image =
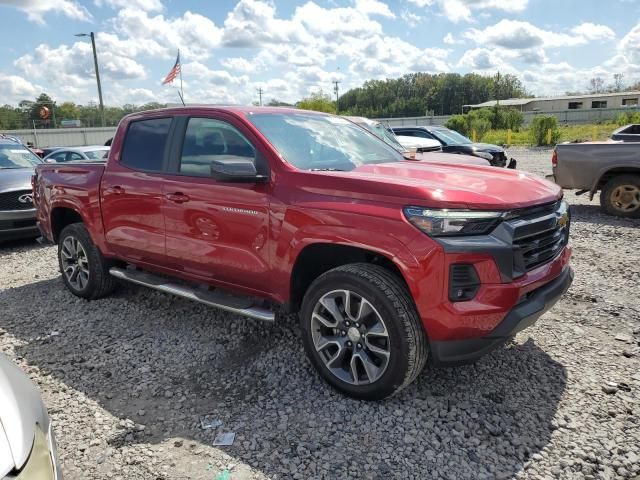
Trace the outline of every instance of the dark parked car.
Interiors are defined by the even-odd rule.
[[[33,203],[31,179],[35,166],[42,163],[41,159],[19,141],[13,138],[0,135],[0,241],[20,238],[39,237],[39,232],[36,225],[36,213]]]
[[[631,124],[619,128],[612,133],[611,139],[613,140],[627,142],[640,142],[640,124]]]
[[[469,155],[483,158],[489,161],[492,166],[516,168],[516,161],[512,158],[509,162],[503,148],[496,145],[480,143],[475,143],[470,139],[457,132],[441,126],[405,126],[403,127],[392,127],[392,131],[397,135],[402,136],[410,136],[434,139],[438,141],[442,144],[442,151],[446,153],[455,153]]]

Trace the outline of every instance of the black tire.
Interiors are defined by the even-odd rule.
[[[93,243],[85,226],[81,223],[75,223],[67,226],[62,230],[58,240],[58,257],[60,270],[66,287],[76,296],[87,299],[97,299],[105,296],[111,293],[114,289],[116,285],[116,279],[109,274],[110,262],[104,258],[100,251]],[[63,248],[67,239],[71,241],[75,240],[80,244],[86,253],[86,262],[88,265],[88,281],[80,287],[73,284],[64,272],[63,259]]]
[[[307,356],[314,367],[327,382],[336,389],[353,398],[367,400],[380,400],[394,395],[414,381],[426,364],[428,353],[427,339],[414,304],[406,288],[398,277],[382,267],[370,264],[359,263],[341,266],[327,272],[315,280],[306,292],[299,315],[303,342]],[[377,380],[367,384],[355,385],[342,380],[332,373],[316,350],[312,334],[312,315],[317,304],[326,294],[341,289],[346,289],[367,300],[381,316],[388,333],[388,343],[389,355],[385,370]]]
[[[628,218],[640,218],[640,201],[637,197],[640,193],[635,194],[637,206],[625,209],[623,204],[617,203],[614,197],[615,192],[622,188],[628,187],[630,189],[635,189],[636,192],[640,192],[640,175],[626,174],[628,175],[619,175],[612,178],[606,183],[602,189],[600,196],[600,201],[601,207],[605,213],[616,216]]]

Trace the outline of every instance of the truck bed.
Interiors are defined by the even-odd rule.
[[[102,232],[102,224],[100,210],[100,199],[99,195],[100,181],[105,169],[105,162],[79,162],[71,164],[41,164],[36,167],[34,190],[34,203],[38,209],[37,220],[41,231],[46,238],[53,240],[56,232],[52,231],[50,226],[51,212],[54,208],[69,208],[82,213],[83,221],[90,225],[95,225]]]

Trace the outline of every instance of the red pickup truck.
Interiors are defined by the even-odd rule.
[[[568,243],[570,214],[559,187],[529,173],[479,166],[412,162],[368,132],[340,117],[291,109],[248,107],[182,107],[132,114],[120,122],[107,163],[40,164],[33,179],[39,226],[44,237],[58,244],[60,270],[66,287],[75,295],[92,300],[109,294],[119,278],[178,295],[251,318],[272,321],[282,313],[298,313],[302,340],[311,363],[328,383],[351,397],[380,400],[397,392],[415,379],[428,359],[439,366],[472,362],[535,321],[560,298],[573,280]]]

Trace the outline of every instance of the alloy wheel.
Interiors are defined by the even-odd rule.
[[[374,383],[384,374],[390,360],[390,338],[384,321],[379,313],[367,299],[350,290],[335,290],[325,294],[319,299],[314,307],[311,320],[311,330],[314,347],[320,358],[331,373],[341,380],[353,385],[366,385]]]
[[[83,290],[89,282],[89,266],[87,253],[81,243],[74,236],[69,236],[64,239],[60,252],[61,256],[61,261],[63,273],[71,286],[77,290]]]

